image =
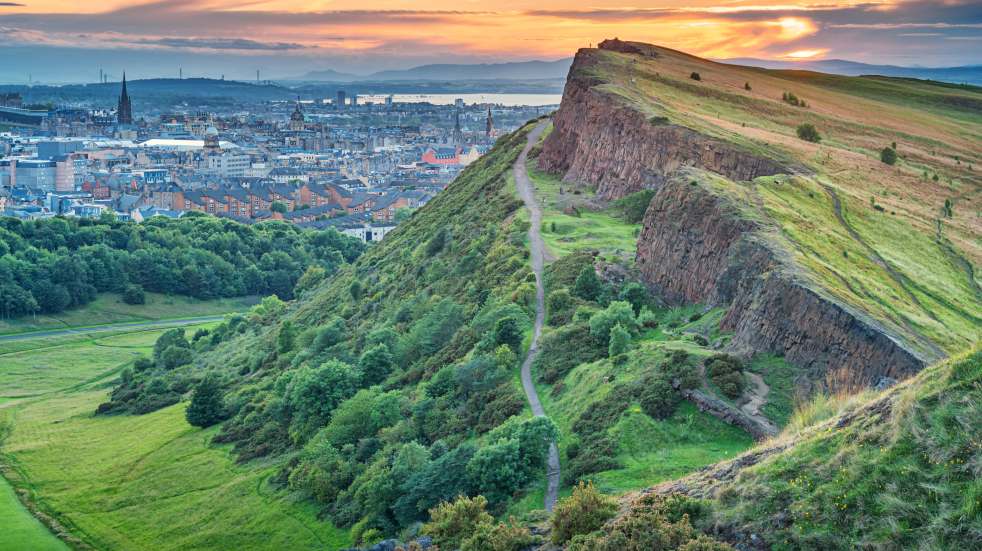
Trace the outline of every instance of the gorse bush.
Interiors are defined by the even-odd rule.
[[[881,151],[880,156],[880,160],[885,164],[890,165],[894,165],[898,158],[896,151],[893,147],[884,147]]]
[[[796,128],[797,136],[803,140],[814,143],[819,143],[822,139],[818,131],[814,125],[810,123],[803,123]]]
[[[552,528],[552,542],[557,545],[567,542],[574,536],[582,534],[588,534],[602,527],[604,523],[615,515],[618,507],[616,500],[600,493],[593,484],[581,482],[573,488],[572,495],[559,501],[556,505],[551,522]]]

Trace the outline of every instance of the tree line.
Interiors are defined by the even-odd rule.
[[[293,299],[294,287],[309,269],[312,277],[321,278],[361,255],[365,246],[361,241],[331,229],[322,231],[302,230],[288,223],[273,221],[250,225],[199,214],[189,214],[179,219],[155,218],[142,223],[57,217],[30,221],[0,217],[0,316],[8,318],[39,313],[55,313],[87,304],[102,292],[120,292],[127,302],[142,303],[143,291],[189,296],[200,299],[274,294],[284,299]]]

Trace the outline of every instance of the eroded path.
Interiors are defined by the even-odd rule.
[[[534,416],[545,416],[544,410],[538,397],[531,375],[531,367],[539,352],[538,344],[543,328],[545,315],[543,274],[545,253],[545,245],[540,231],[542,212],[535,198],[533,186],[528,176],[526,164],[529,151],[538,141],[548,122],[543,120],[529,133],[527,143],[513,165],[513,173],[518,192],[530,214],[530,223],[529,236],[532,266],[536,282],[536,312],[532,339],[528,353],[521,367],[521,379],[523,388]],[[558,450],[556,442],[550,443],[547,467],[547,488],[544,499],[545,511],[551,511],[556,502],[560,480],[560,466]]]

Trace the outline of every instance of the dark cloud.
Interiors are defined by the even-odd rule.
[[[26,5],[25,4],[10,2],[0,2],[0,7],[23,7]]]
[[[174,48],[191,48],[217,50],[256,50],[275,51],[294,50],[306,48],[306,46],[298,43],[270,42],[260,42],[252,40],[239,38],[191,38],[165,37],[154,39],[136,39],[128,41],[124,39],[119,41],[143,45],[153,45]]]

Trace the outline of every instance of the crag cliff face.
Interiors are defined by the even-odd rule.
[[[602,199],[615,199],[642,189],[658,187],[680,169],[686,167],[700,168],[718,173],[734,180],[748,180],[761,176],[788,172],[781,165],[772,160],[749,153],[735,146],[663,120],[647,120],[637,111],[606,94],[593,89],[598,80],[576,74],[596,62],[595,51],[585,50],[577,54],[565,89],[561,107],[553,118],[554,129],[545,142],[539,158],[539,167],[553,173],[563,174],[566,181],[593,185]],[[601,48],[613,49],[608,41],[601,44]]]
[[[717,173],[737,182],[791,171],[778,162],[665,120],[649,120],[623,101],[595,88],[602,81],[586,75],[598,58],[596,50],[582,50],[572,66],[560,110],[553,116],[554,130],[544,142],[538,168],[560,175],[567,181],[594,187],[600,199],[616,199],[645,188],[657,190],[648,208],[638,242],[636,261],[645,283],[669,304],[696,303],[727,308],[721,328],[733,333],[729,351],[748,356],[760,352],[780,354],[807,374],[805,384],[824,383],[830,370],[836,370],[834,380],[847,385],[874,384],[883,377],[901,378],[923,369],[925,361],[875,320],[835,299],[808,282],[785,255],[763,237],[761,224],[742,215],[730,200],[682,177],[688,167]],[[657,52],[645,50],[631,42],[607,41],[600,48],[636,55],[657,56]]]

